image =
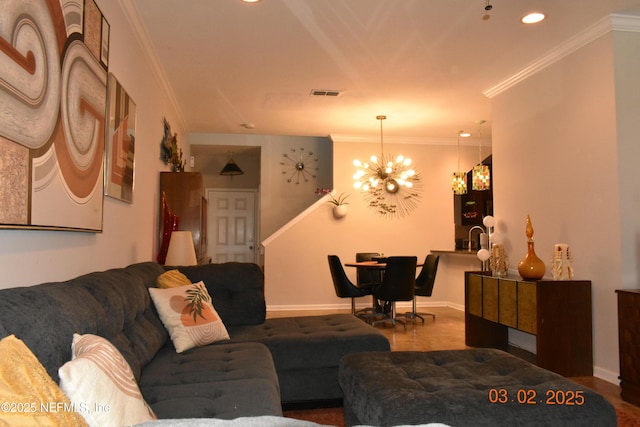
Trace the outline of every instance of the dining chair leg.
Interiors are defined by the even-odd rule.
[[[385,317],[381,319],[373,321],[372,324],[374,324],[388,321],[395,327],[396,323],[401,323],[406,331],[406,323],[398,318],[397,319],[396,305],[395,301],[392,302],[390,302],[389,313],[382,313]]]
[[[392,324],[395,326],[396,323],[401,323],[406,331],[406,322],[403,321],[397,318],[396,305],[395,301],[393,301],[391,307],[391,314]]]
[[[431,313],[421,312],[417,312],[417,305],[416,301],[417,299],[414,295],[413,304],[413,313],[406,313],[411,316],[415,319],[416,317],[421,319],[423,324],[424,322],[425,324],[425,320],[423,316],[431,316],[435,322],[436,317],[435,314]]]
[[[404,314],[406,318],[410,318],[415,322],[416,318],[420,318],[421,319],[423,324],[425,323],[425,319],[419,314],[417,312],[417,299],[414,295],[414,297],[412,301],[412,312],[408,312]]]

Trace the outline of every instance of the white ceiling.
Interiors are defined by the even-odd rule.
[[[384,124],[385,142],[391,137],[410,140],[451,140],[462,129],[478,132],[477,120],[488,120],[481,132],[486,139],[490,135],[491,121],[490,99],[484,94],[546,56],[554,49],[575,39],[576,35],[609,20],[609,14],[640,15],[640,0],[491,0],[490,19],[483,19],[487,0],[264,0],[252,5],[236,0],[120,0],[126,14],[136,26],[141,40],[151,59],[159,64],[161,78],[170,89],[188,132],[316,136],[338,135],[356,137],[379,136],[380,125],[375,116],[383,114],[388,117]],[[531,10],[545,11],[547,19],[541,23],[525,26],[518,19]],[[313,89],[341,90],[339,97],[311,97]],[[250,124],[255,127],[249,130],[242,124]]]

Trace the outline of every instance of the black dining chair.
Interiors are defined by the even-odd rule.
[[[387,258],[385,271],[381,284],[373,288],[373,295],[379,302],[376,306],[376,311],[373,316],[380,317],[383,319],[374,320],[372,324],[390,321],[394,327],[397,322],[401,322],[406,330],[406,323],[396,316],[396,301],[411,301],[414,297],[414,292],[416,273],[417,257],[413,256],[393,256]]]
[[[371,295],[371,288],[360,288],[353,284],[346,274],[346,273],[338,256],[334,255],[328,255],[328,261],[330,270],[336,294],[339,298],[351,298],[351,310],[353,315],[356,316],[355,302],[355,298]]]
[[[376,284],[381,284],[381,271],[368,268],[357,267],[356,272],[356,283],[358,287],[363,288],[372,288]],[[375,252],[360,252],[356,254],[356,262],[373,261],[374,258],[380,256],[380,254]]]
[[[420,318],[424,324],[425,320],[423,316],[432,316],[435,322],[435,314],[431,313],[427,313],[417,312],[417,296],[431,297],[434,286],[439,260],[439,255],[429,254],[426,258],[422,268],[415,282],[414,295],[412,306],[412,313],[407,313],[407,317]]]

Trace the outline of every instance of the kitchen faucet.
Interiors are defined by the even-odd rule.
[[[469,230],[468,245],[468,250],[471,251],[472,251],[472,239],[471,241],[472,232],[477,229],[480,230],[481,230],[482,234],[486,234],[485,229],[481,226],[477,225],[470,228],[472,229]]]

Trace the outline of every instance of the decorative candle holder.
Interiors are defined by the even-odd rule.
[[[508,273],[508,262],[506,254],[504,248],[503,244],[495,244],[491,246],[490,268],[492,272],[492,276],[497,277],[506,277]]]

